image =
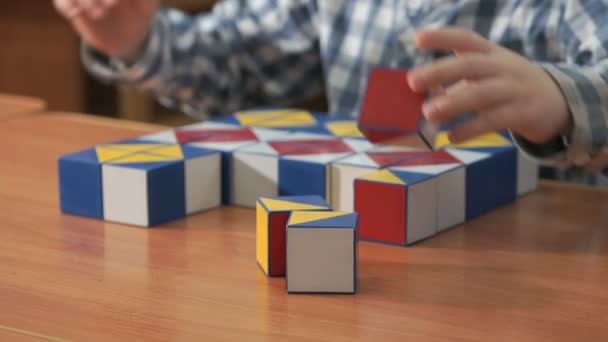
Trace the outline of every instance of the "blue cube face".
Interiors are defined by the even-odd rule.
[[[504,148],[493,152],[489,158],[483,159],[466,166],[466,218],[469,220],[480,216],[498,208],[515,200],[517,196],[517,152],[515,148]],[[489,152],[489,150],[478,149],[479,152]]]
[[[318,195],[327,200],[326,195],[326,165],[322,164],[299,160],[280,159],[278,176],[279,182],[279,196],[286,196]]]
[[[94,150],[87,150],[85,151],[64,156],[59,159],[58,163],[60,202],[60,208],[63,213],[88,217],[99,219],[103,219],[102,183],[101,166],[97,161],[97,157]]]
[[[149,225],[152,226],[161,224],[170,221],[182,218],[186,216],[185,172],[184,163],[180,162],[161,168],[157,168],[149,172],[147,176],[148,203]]]

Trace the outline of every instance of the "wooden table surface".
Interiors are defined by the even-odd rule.
[[[286,295],[282,278],[267,279],[255,263],[254,210],[225,207],[153,229],[137,228],[59,214],[56,160],[62,154],[118,139],[134,137],[161,127],[58,113],[0,121],[0,142],[4,148],[0,161],[0,340],[149,341],[308,340],[441,341],[607,341],[608,335],[608,195],[606,191],[542,182],[540,190],[492,213],[408,249],[361,242],[360,246],[358,295]]]
[[[46,103],[42,100],[37,98],[18,95],[0,94],[0,120],[14,117],[15,116],[26,114],[30,114],[43,111],[46,107]]]

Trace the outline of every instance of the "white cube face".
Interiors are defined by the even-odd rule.
[[[437,230],[437,178],[429,178],[428,180],[408,186],[407,195],[407,244],[411,244],[435,235]]]
[[[465,209],[466,205],[466,169],[461,167],[438,176],[437,209],[438,220],[437,225],[438,231],[442,231],[460,224],[464,222],[466,213]]]
[[[185,161],[186,207],[187,214],[191,214],[213,208],[219,207],[221,203],[221,167],[219,154],[213,154],[191,159]]]
[[[105,220],[115,222],[140,226],[149,226],[148,204],[147,183],[147,172],[143,170],[112,165],[102,165],[103,208]]]
[[[520,196],[530,192],[534,190],[538,187],[539,167],[539,163],[527,156],[521,151],[518,150],[518,173],[517,177],[518,195]]]
[[[331,166],[330,187],[331,191],[329,201],[332,208],[337,211],[343,211],[350,212],[354,211],[354,182],[356,178],[366,175],[374,171],[374,168],[362,167],[339,164],[335,164]]]
[[[278,157],[274,156],[250,153],[237,153],[232,154],[232,169],[231,192],[232,204],[250,208],[254,208],[258,197],[270,197],[278,195]]]
[[[353,293],[355,289],[355,233],[353,229],[337,228],[287,228],[287,292],[316,293]]]

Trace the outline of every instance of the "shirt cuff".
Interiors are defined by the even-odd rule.
[[[143,82],[151,77],[160,70],[160,64],[162,49],[162,41],[164,36],[163,21],[162,14],[159,12],[155,18],[147,37],[138,55],[132,63],[127,63],[117,58],[114,58],[97,50],[85,42],[81,43],[81,58],[85,68],[93,75],[99,78],[115,82],[136,84]]]
[[[557,136],[542,144],[533,143],[520,136],[512,134],[515,142],[524,152],[546,164],[565,168],[576,167],[585,168],[595,160],[604,146],[597,138],[598,134],[594,130],[593,125],[597,119],[603,119],[603,112],[601,99],[597,100],[590,100],[588,96],[589,92],[600,93],[605,85],[602,80],[596,80],[594,76],[587,73],[577,66],[546,64],[540,64],[553,79],[560,89],[565,98],[574,123],[572,130],[568,134]]]

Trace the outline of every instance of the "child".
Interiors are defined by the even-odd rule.
[[[520,147],[536,157],[564,165],[584,167],[592,171],[608,170],[608,3],[603,0],[257,0],[228,0],[218,3],[211,13],[192,17],[175,10],[160,10],[155,0],[54,0],[58,10],[69,19],[83,39],[83,61],[90,72],[99,77],[153,92],[164,104],[175,106],[192,115],[215,114],[263,104],[285,105],[315,95],[325,86],[330,104],[329,112],[357,116],[369,69],[377,65],[410,69],[409,84],[415,91],[426,92],[445,86],[445,91],[436,94],[426,102],[423,111],[429,121],[443,124],[464,111],[480,114],[449,132],[451,141],[459,142],[488,131],[507,129],[513,133]],[[425,59],[429,52],[454,52],[443,58]],[[417,32],[410,45],[411,32]]]

